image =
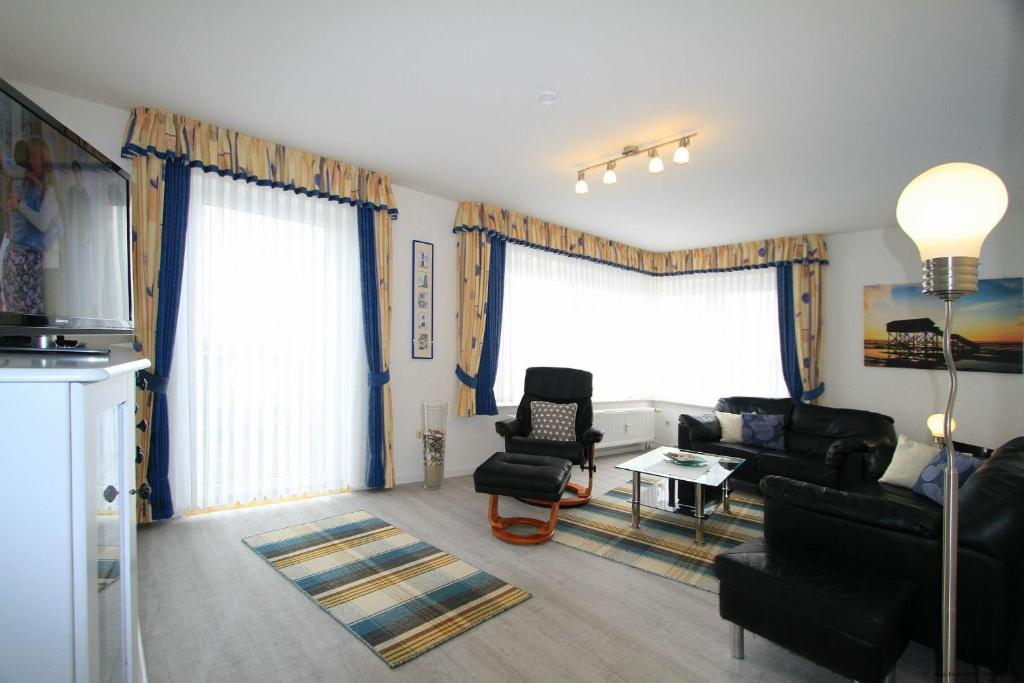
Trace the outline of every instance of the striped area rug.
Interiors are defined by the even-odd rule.
[[[244,538],[245,543],[363,642],[391,667],[396,667],[531,597],[528,593],[426,543],[364,511],[359,511]]]
[[[625,484],[594,498],[585,506],[564,510],[560,515],[553,541],[714,593],[718,593],[718,581],[713,574],[713,560],[716,555],[763,533],[763,501],[754,493],[732,493],[731,513],[725,514],[719,509],[705,523],[705,545],[696,545],[694,538],[695,520],[685,515],[641,506],[640,529],[635,529],[630,526],[632,490],[631,484]]]

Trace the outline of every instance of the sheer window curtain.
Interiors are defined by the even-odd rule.
[[[506,256],[504,310],[495,394],[499,404],[514,405],[521,398],[525,369],[534,365],[566,366],[586,369],[594,373],[594,399],[609,401],[658,399],[708,407],[725,395],[787,396],[780,360],[775,268],[664,277],[656,277],[509,243]]]
[[[175,511],[187,512],[343,489],[364,479],[366,433],[366,363],[362,335],[356,208],[234,179],[193,169],[189,221],[174,364],[168,387],[171,433],[171,487]]]
[[[660,332],[655,318],[651,276],[510,243],[506,251],[504,303],[495,394],[498,405],[514,405],[521,399],[526,368],[533,366],[573,367],[593,372],[593,400],[622,400],[651,398],[650,377],[657,367],[649,346]]]
[[[719,397],[730,396],[789,397],[782,370],[779,334],[776,268],[757,269],[653,278],[657,301],[658,341],[654,348],[659,359],[658,370],[654,375],[653,396],[659,399],[700,406],[713,406]]]

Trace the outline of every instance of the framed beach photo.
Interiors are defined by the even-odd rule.
[[[922,293],[920,283],[888,285],[873,285],[864,287],[864,366],[946,370],[942,352],[943,302]],[[1021,374],[1024,369],[1024,278],[979,279],[977,293],[957,301],[953,327],[953,355],[957,370],[968,371]]]
[[[433,256],[434,244],[413,239],[412,262],[412,289],[411,354],[413,359],[432,359],[434,347],[433,328]]]

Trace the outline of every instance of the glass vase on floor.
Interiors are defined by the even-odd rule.
[[[448,404],[444,401],[421,401],[423,420],[422,433],[424,466],[425,470],[424,487],[430,489],[440,488],[444,475],[444,461]]]

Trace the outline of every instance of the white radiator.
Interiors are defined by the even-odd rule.
[[[602,442],[598,444],[598,449],[602,449],[637,444],[648,444],[655,441],[655,409],[650,407],[598,410],[594,412],[594,427],[603,431],[604,435]]]

